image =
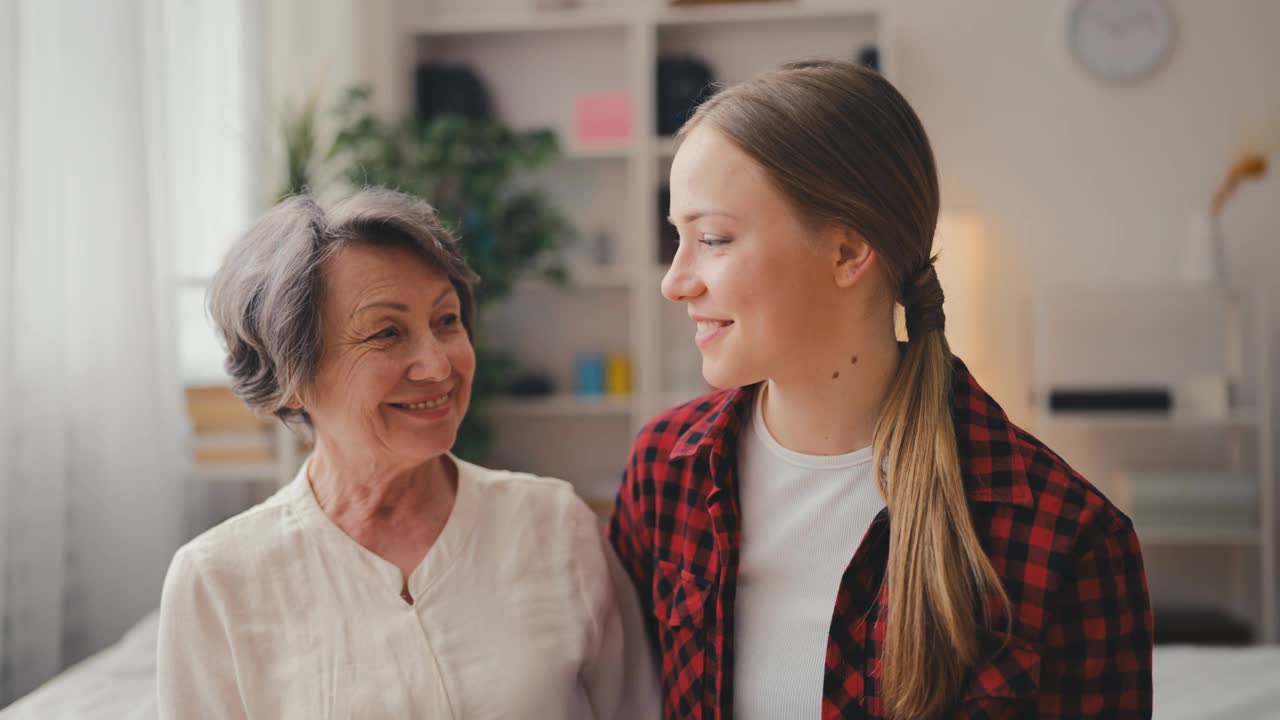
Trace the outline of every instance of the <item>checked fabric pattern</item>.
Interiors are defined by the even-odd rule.
[[[1012,633],[986,632],[987,659],[969,671],[964,692],[947,717],[976,719],[1093,717],[1146,718],[1152,715],[1152,620],[1140,545],[1129,519],[1054,453],[1013,423],[956,359],[953,382],[953,415],[971,512],[977,532],[1012,603]],[[653,643],[660,653],[666,718],[732,718],[735,584],[741,535],[738,507],[736,448],[756,388],[746,387],[712,394],[664,412],[642,431],[633,446],[609,528],[610,539],[638,589]],[[893,600],[882,583],[889,551],[889,515],[878,515],[851,559],[836,597],[826,655],[821,718],[881,718],[879,654],[884,640],[886,609]]]

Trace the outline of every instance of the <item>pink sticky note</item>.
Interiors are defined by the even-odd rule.
[[[633,137],[633,112],[632,99],[627,92],[604,92],[602,93],[585,93],[575,97],[574,110],[574,139],[578,144],[594,146],[628,143]]]

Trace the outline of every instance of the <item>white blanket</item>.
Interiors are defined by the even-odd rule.
[[[1154,718],[1159,720],[1280,720],[1280,646],[1236,648],[1220,648],[1181,646],[1161,646],[1156,648],[1153,666],[1155,709]]]
[[[1154,666],[1155,720],[1280,720],[1280,646],[1239,648],[1160,647],[1156,648]],[[81,662],[0,713],[0,720],[85,720],[91,718],[118,720],[154,720],[156,716],[155,686],[156,618],[154,612],[129,631],[120,642]]]
[[[0,720],[87,720],[91,719],[130,720],[153,720],[157,719],[155,675],[158,612],[153,612],[126,633],[120,641],[64,671],[40,688],[0,712]]]

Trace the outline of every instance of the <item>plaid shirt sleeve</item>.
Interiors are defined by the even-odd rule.
[[[971,697],[959,706],[954,717],[969,720],[993,720],[997,718],[1074,718],[1079,717],[1152,718],[1152,619],[1139,541],[1128,520],[1121,517],[1114,520],[1115,528],[1086,533],[1070,568],[1063,576],[1057,600],[1045,609],[1047,622],[1038,649],[1039,689],[1033,707],[1019,706],[994,697]]]
[[[653,646],[657,647],[657,627],[654,613],[652,590],[654,555],[652,530],[654,526],[652,505],[653,489],[652,477],[646,480],[641,465],[644,442],[637,442],[629,457],[608,526],[608,537],[624,568],[636,587],[643,615],[646,619],[648,636]]]
[[[1152,654],[1153,624],[1140,545],[1136,534],[1127,519],[1120,518],[1116,529],[1087,538],[1068,575],[1063,578],[1058,605],[1051,609],[1051,623],[1046,627],[1041,652],[1041,687],[1039,717],[1067,717],[1150,718],[1153,712],[1152,689]]]

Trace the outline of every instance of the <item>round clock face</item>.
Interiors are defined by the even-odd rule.
[[[1165,0],[1075,0],[1068,21],[1068,44],[1073,57],[1090,74],[1105,82],[1119,84],[1135,83],[1148,77],[1163,63],[1172,48],[1175,29],[1173,14]]]

